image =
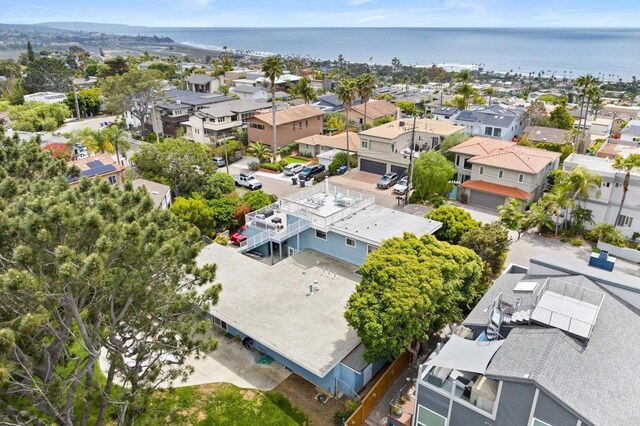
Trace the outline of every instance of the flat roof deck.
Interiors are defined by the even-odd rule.
[[[197,259],[198,265],[217,263],[216,282],[223,284],[218,304],[211,309],[212,314],[271,349],[318,376],[323,377],[359,344],[360,340],[344,318],[344,312],[348,298],[354,291],[359,280],[352,265],[311,250],[305,250],[272,266],[265,265],[226,247],[212,244],[203,249]],[[320,290],[309,296],[309,284],[315,284]]]

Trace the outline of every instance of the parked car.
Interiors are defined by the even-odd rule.
[[[397,183],[398,179],[398,174],[394,172],[393,172],[385,174],[381,177],[377,184],[377,187],[383,189],[387,189]]]
[[[404,158],[408,158],[412,153],[412,151],[410,147],[407,147],[401,151],[401,155],[402,154]],[[420,152],[417,148],[417,146],[413,148],[415,148],[417,149],[413,150],[413,154],[414,158],[418,156],[419,156]]]
[[[284,174],[288,176],[292,176],[300,172],[304,169],[304,165],[300,163],[291,163],[284,167]]]
[[[408,189],[409,185],[408,184],[408,176],[405,176],[402,178],[393,186],[392,191],[393,193],[402,195],[405,194]]]
[[[242,227],[235,232],[231,234],[229,240],[232,244],[239,245],[243,242],[246,241],[247,237],[245,234],[246,229],[246,225],[243,225]]]
[[[236,186],[242,186],[251,190],[256,190],[262,188],[262,182],[261,182],[253,176],[245,173],[241,173],[240,175],[235,178]]]
[[[221,167],[225,166],[225,159],[221,157],[213,157],[213,162],[217,167]]]
[[[324,171],[325,171],[326,167],[323,165],[318,164],[316,165],[308,166],[304,167],[302,171],[299,174],[299,179],[303,181],[308,181],[311,179],[316,175]]]

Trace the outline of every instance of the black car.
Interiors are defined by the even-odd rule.
[[[325,171],[325,169],[326,169],[324,165],[318,165],[313,165],[305,167],[299,174],[298,176],[299,180],[306,181],[310,180],[311,179],[316,175],[320,173]]]

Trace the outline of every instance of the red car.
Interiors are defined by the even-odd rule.
[[[243,226],[234,233],[230,235],[230,242],[236,245],[240,245],[242,242],[246,241],[247,237],[244,233],[246,230],[246,226]]]

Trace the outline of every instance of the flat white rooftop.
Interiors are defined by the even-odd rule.
[[[354,272],[353,266],[312,250],[305,250],[272,266],[265,265],[229,248],[213,244],[204,248],[197,259],[198,265],[215,263],[217,267],[216,282],[223,284],[219,302],[210,310],[212,314],[260,343],[320,377],[324,376],[359,344],[360,340],[344,318],[344,312],[348,298],[355,290],[359,278]],[[315,284],[320,290],[309,296],[309,284]]]

